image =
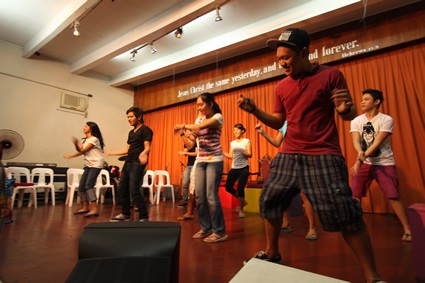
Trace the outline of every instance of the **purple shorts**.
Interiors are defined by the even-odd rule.
[[[398,180],[395,167],[394,165],[380,166],[377,165],[361,164],[359,171],[357,175],[352,175],[352,184],[351,186],[353,194],[353,197],[357,198],[366,197],[366,192],[372,181],[375,179],[378,184],[385,197],[389,199],[394,199],[399,198],[398,185]]]

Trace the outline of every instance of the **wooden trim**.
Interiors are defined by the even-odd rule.
[[[274,53],[267,48],[256,51],[190,71],[140,86],[135,91],[135,104],[141,107],[146,111],[150,111],[168,106],[193,100],[200,94],[204,92],[218,93],[277,77],[285,75],[276,61]],[[363,55],[425,38],[425,22],[423,16],[424,4],[420,4],[398,9],[369,18],[363,23],[354,22],[311,35],[310,56],[311,61],[316,61],[323,64],[346,60],[350,60]]]

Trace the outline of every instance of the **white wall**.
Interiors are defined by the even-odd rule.
[[[107,148],[114,150],[125,148],[128,131],[131,129],[127,121],[125,112],[133,103],[133,92],[109,86],[107,81],[79,76],[72,74],[68,65],[50,61],[22,58],[22,48],[0,40],[0,129],[9,129],[17,132],[24,138],[25,146],[21,154],[15,158],[3,161],[4,166],[8,162],[44,162],[55,163],[59,166],[82,168],[84,163],[83,156],[72,159],[64,159],[62,154],[75,152],[71,140],[71,136],[83,137],[82,128],[87,121],[94,121],[99,125]],[[50,86],[55,86],[61,88],[83,93],[89,93],[94,95],[89,100],[89,107],[87,111],[87,117],[77,114],[58,110],[62,90]],[[122,167],[122,162],[118,161],[117,157],[109,157],[105,159],[111,165],[117,165]]]

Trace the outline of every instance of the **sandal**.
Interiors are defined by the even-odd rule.
[[[224,241],[228,239],[228,235],[224,234],[221,235],[216,233],[214,233],[204,239],[203,241],[205,242],[212,243]]]
[[[96,217],[100,216],[99,215],[99,213],[97,212],[93,213],[88,213],[84,215],[85,218]]]
[[[413,241],[412,240],[412,235],[409,233],[405,233],[402,238],[402,241],[409,242]]]
[[[194,219],[194,216],[193,215],[189,216],[185,215],[182,215],[178,217],[177,216],[177,220],[189,220]]]
[[[194,239],[200,239],[205,238],[211,235],[212,233],[209,231],[205,231],[201,230],[199,231],[191,237]]]
[[[307,240],[313,241],[318,239],[318,234],[316,233],[312,233],[314,234],[307,234],[305,238]]]
[[[285,233],[289,233],[293,232],[292,228],[289,226],[285,226],[287,227],[281,227],[281,231]]]
[[[88,208],[87,210],[79,210],[73,213],[74,215],[85,214],[89,212]]]

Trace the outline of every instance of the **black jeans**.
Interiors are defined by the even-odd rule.
[[[137,162],[125,162],[124,167],[123,165],[122,173],[119,184],[119,190],[121,199],[122,211],[123,215],[131,215],[130,208],[130,193],[133,198],[134,204],[139,210],[139,219],[148,219],[148,213],[146,204],[144,200],[143,191],[141,188],[141,184],[145,170],[145,166]]]
[[[246,166],[246,167],[238,169],[232,169],[229,171],[226,183],[226,191],[233,195],[237,197],[244,198],[245,196],[244,190],[249,176],[249,165]],[[236,181],[238,181],[238,184],[237,191],[233,188]]]

